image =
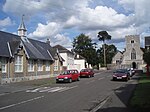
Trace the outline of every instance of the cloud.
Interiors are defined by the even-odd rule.
[[[68,34],[75,37],[77,36],[75,32],[79,32],[87,34],[95,41],[98,40],[96,36],[98,31],[104,30],[108,31],[112,37],[112,43],[118,43],[123,42],[125,35],[131,34],[136,34],[136,32],[142,33],[145,29],[149,27],[150,19],[150,6],[149,8],[150,0],[110,0],[106,2],[105,0],[56,0],[58,1],[52,0],[15,0],[15,5],[13,0],[7,0],[3,6],[3,11],[10,14],[11,13],[19,16],[23,14],[30,17],[31,20],[29,21],[28,25],[32,26],[32,30],[36,29],[28,35],[29,37],[41,40],[46,40],[46,38],[50,38],[52,44],[58,43],[63,44],[67,43],[71,46],[72,45],[68,43],[71,41],[67,35],[65,35],[66,31],[70,31]],[[5,18],[7,22],[3,22],[0,26],[9,24],[13,23],[9,18]],[[0,20],[0,23],[4,21],[4,20]],[[32,22],[30,21],[34,22],[35,27]]]
[[[52,43],[51,45],[53,46],[58,44],[62,45],[67,48],[72,48],[72,42],[70,38],[63,34],[58,34],[55,36],[50,38],[50,40],[52,40],[51,44]]]
[[[133,15],[125,16],[127,15],[117,13],[114,9],[106,7],[107,6],[97,6],[95,9],[87,8],[82,9],[82,12],[80,14],[80,18],[82,21],[82,23],[80,27],[81,29],[90,30],[102,29],[103,30],[112,30],[113,28],[120,27],[125,27],[129,26],[129,23],[130,25],[132,21],[133,23],[134,17],[133,19]]]
[[[45,38],[53,36],[60,32],[61,28],[60,24],[58,24],[54,22],[50,22],[45,25],[41,23],[38,24],[38,26],[34,32],[29,34],[28,36],[32,38],[35,38],[36,36],[36,40],[38,37],[41,41],[42,38]]]
[[[2,20],[0,20],[0,27],[4,27],[13,25],[14,23],[15,22],[11,21],[12,20],[8,17]]]

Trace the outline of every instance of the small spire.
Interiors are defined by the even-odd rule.
[[[24,18],[23,18],[25,15],[23,13],[22,18],[22,19],[21,23],[18,28],[18,30],[22,30],[27,31],[24,23]]]
[[[26,34],[27,29],[26,28],[24,22],[24,18],[23,18],[25,15],[23,13],[22,18],[22,20],[18,28],[18,35],[21,36],[25,36]]]

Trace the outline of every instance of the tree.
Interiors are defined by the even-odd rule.
[[[97,33],[99,34],[97,36],[99,41],[103,41],[104,53],[104,65],[106,68],[106,56],[105,45],[105,43],[106,45],[105,40],[111,40],[111,36],[105,31],[101,31]]]
[[[107,58],[106,62],[107,64],[111,64],[112,59],[115,54],[116,54],[117,50],[116,46],[112,44],[113,45],[109,45],[105,44],[106,56],[106,60]],[[98,55],[99,59],[98,60],[101,65],[104,66],[103,63],[104,65],[104,44],[101,48],[100,46],[100,49],[97,50],[97,52],[99,56]]]
[[[96,55],[97,57],[96,52],[95,46],[96,48],[96,43],[92,43],[92,40],[88,37],[90,36],[86,36],[86,35],[82,33],[83,34],[81,34],[75,38],[74,37],[73,44],[73,48],[74,52],[75,52],[84,57],[85,59],[86,57],[87,62],[93,66],[95,65],[96,61]]]

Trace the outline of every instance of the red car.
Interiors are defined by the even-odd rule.
[[[67,70],[63,72],[63,73],[56,77],[56,83],[61,82],[67,82],[71,83],[73,81],[77,81],[75,80],[79,81],[80,79],[80,72],[79,74],[78,70]]]
[[[126,69],[117,69],[113,74],[113,80],[124,80],[128,81],[130,79],[130,75],[128,70]]]
[[[80,72],[80,77],[84,77],[82,76],[86,77],[90,77],[88,78],[93,77],[94,77],[94,73],[92,69],[82,69]]]

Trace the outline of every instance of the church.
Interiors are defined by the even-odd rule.
[[[126,44],[125,51],[121,52],[120,51],[118,52],[117,53],[113,58],[112,60],[112,64],[115,65],[116,68],[130,68],[139,69],[143,69],[143,68],[145,65],[143,58],[144,48],[141,48],[140,45],[140,36],[138,35],[128,35],[126,36],[125,37],[125,42]]]

